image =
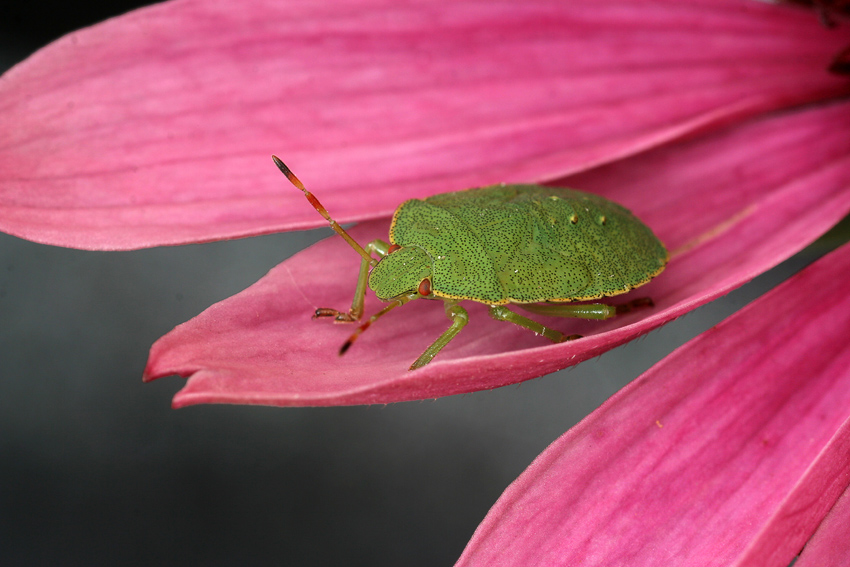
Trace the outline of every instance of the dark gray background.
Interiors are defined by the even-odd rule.
[[[176,325],[255,282],[273,266],[331,231],[312,231],[217,243],[123,253],[84,252],[34,244],[0,233],[0,565],[178,565],[429,566],[452,565],[480,520],[505,488],[541,450],[617,390],[683,342],[722,319],[823,252],[813,252],[797,258],[746,287],[639,340],[571,370],[496,391],[378,407],[284,409],[235,406],[201,406],[172,411],[169,400],[183,382],[176,376],[145,385],[140,379],[150,344]],[[5,69],[62,33],[128,10],[134,3],[104,2],[53,4],[15,2],[0,8],[0,69]]]

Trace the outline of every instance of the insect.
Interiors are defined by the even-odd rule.
[[[372,323],[391,310],[419,298],[442,300],[451,324],[410,367],[410,371],[427,365],[468,323],[468,313],[458,302],[466,299],[486,304],[493,319],[514,323],[556,343],[579,338],[545,326],[506,307],[510,305],[540,315],[604,320],[639,307],[653,305],[647,297],[618,306],[599,303],[574,303],[618,295],[645,284],[665,268],[669,253],[651,230],[625,208],[599,196],[570,189],[530,185],[496,185],[405,201],[395,211],[389,232],[389,243],[378,239],[362,247],[335,220],[280,159],[272,155],[275,165],[362,258],[352,305],[347,312],[325,307],[316,310],[313,318],[331,318],[337,322],[359,322],[363,316],[366,285],[387,305],[362,323],[340,349],[341,356]]]

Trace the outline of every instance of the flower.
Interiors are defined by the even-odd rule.
[[[64,38],[4,75],[0,82],[0,109],[9,127],[0,134],[0,229],[40,242],[91,249],[121,249],[205,241],[317,226],[323,221],[266,161],[272,150],[285,158],[340,222],[365,221],[351,233],[364,242],[386,234],[388,214],[404,199],[494,182],[535,181],[570,185],[602,194],[629,206],[670,246],[673,257],[667,272],[637,293],[653,297],[657,308],[607,322],[576,325],[586,339],[554,346],[472,309],[470,326],[431,365],[409,374],[406,367],[447,324],[442,312],[425,302],[408,305],[379,321],[342,360],[331,355],[351,330],[312,323],[307,316],[318,306],[343,307],[350,301],[358,259],[339,239],[330,239],[281,264],[255,285],[169,333],[153,346],[145,379],[177,373],[190,378],[174,405],[210,402],[316,405],[374,403],[434,397],[516,383],[585,360],[654,328],[738,286],[804,247],[850,211],[847,101],[829,102],[850,94],[850,82],[824,71],[847,36],[824,31],[802,11],[737,0],[680,3],[669,0],[580,4],[425,1],[409,7],[373,0],[339,0],[330,10],[326,5],[253,1],[234,12],[225,4],[182,0],[151,7]]]

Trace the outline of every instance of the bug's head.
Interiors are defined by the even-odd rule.
[[[369,286],[379,299],[386,301],[404,294],[416,292],[424,296],[431,295],[430,284],[432,273],[432,259],[423,249],[417,246],[401,246],[393,245],[389,254],[380,260],[372,270],[369,279]]]
[[[373,266],[369,280],[369,286],[381,300],[387,301],[405,295],[417,293],[421,296],[431,296],[432,259],[424,250],[415,246],[402,246],[394,245],[390,247],[389,254],[376,264],[376,260],[337,223],[313,194],[307,190],[301,182],[277,156],[271,156],[274,162],[280,170],[295,187],[301,190],[311,204],[329,223],[331,228],[336,232],[365,260]]]

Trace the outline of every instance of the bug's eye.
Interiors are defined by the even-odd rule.
[[[393,244],[389,246],[388,250],[388,254],[393,252],[401,248],[401,246],[397,244]]]
[[[418,287],[417,291],[420,295],[425,296],[430,295],[431,291],[431,281],[427,278],[421,281]]]

